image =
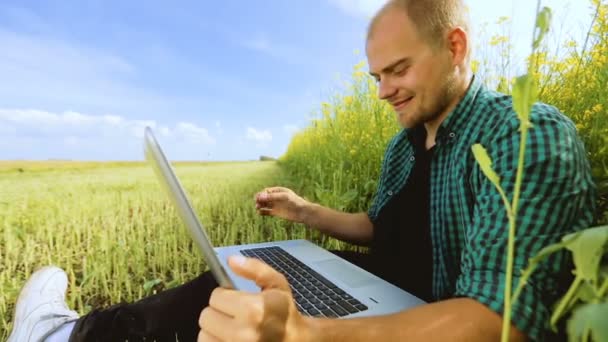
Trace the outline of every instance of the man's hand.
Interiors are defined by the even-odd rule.
[[[300,315],[296,307],[287,281],[284,276],[260,260],[237,256],[229,258],[229,264],[235,273],[245,278],[253,280],[263,291],[255,294],[220,288],[215,289],[210,297],[209,306],[202,311],[199,320],[200,332],[197,341],[284,341],[307,340],[306,336],[308,329],[304,317]]]
[[[369,245],[373,237],[373,225],[366,213],[346,213],[338,211],[310,202],[299,196],[293,191],[287,188],[281,187],[271,187],[265,189],[254,196],[257,212],[261,215],[268,215],[282,218],[293,222],[302,223],[325,234],[340,240],[359,245]]]
[[[256,209],[260,215],[269,215],[278,217],[300,223],[305,223],[304,212],[305,207],[311,203],[299,196],[293,191],[287,188],[281,187],[272,187],[264,189],[262,192],[257,193],[254,197],[256,204]]]

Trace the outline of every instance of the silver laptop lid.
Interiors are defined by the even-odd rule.
[[[176,208],[178,213],[209,266],[213,275],[220,286],[224,288],[234,288],[234,285],[221,264],[216,254],[205,230],[203,226],[194,212],[185,192],[175,174],[172,167],[165,156],[154,136],[151,128],[146,127],[145,132],[145,142],[144,147],[145,157],[152,166],[162,186],[168,194]]]

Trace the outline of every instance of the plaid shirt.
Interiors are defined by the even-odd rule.
[[[513,109],[511,97],[487,89],[474,77],[464,97],[439,127],[431,166],[430,193],[430,230],[433,249],[433,297],[437,300],[459,297],[468,297],[476,300],[502,315],[503,309],[506,257],[509,222],[503,202],[495,187],[483,174],[473,156],[470,146],[479,142],[485,147],[493,162],[493,168],[501,178],[499,182],[512,203],[519,153],[520,123]],[[536,102],[529,117],[534,127],[528,131],[523,181],[521,189],[517,219],[513,283],[515,287],[530,258],[546,245],[559,241],[564,234],[590,227],[595,207],[595,188],[583,145],[578,136],[574,124],[554,107]],[[551,307],[569,284],[562,279],[570,274],[569,259],[566,253],[560,253],[543,262],[532,275],[513,308],[512,323],[535,340],[546,340]],[[406,183],[415,162],[413,146],[407,138],[412,129],[402,129],[389,143],[384,158],[377,192],[367,214],[374,223],[384,207]]]

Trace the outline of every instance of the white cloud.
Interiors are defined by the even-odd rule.
[[[62,147],[69,147],[94,146],[98,149],[104,149],[108,146],[135,145],[140,144],[145,127],[150,126],[160,136],[174,146],[179,145],[213,145],[217,142],[209,133],[207,129],[190,122],[180,122],[172,126],[160,124],[153,120],[132,120],[118,115],[91,115],[70,111],[61,113],[24,109],[0,109],[0,133],[3,137],[3,146],[10,148],[25,142],[30,145],[49,147],[56,146],[56,151],[62,153]]]
[[[271,141],[272,141],[272,135],[270,131],[268,130],[258,130],[254,128],[248,126],[246,134],[246,139],[254,141],[259,145],[257,146],[263,146]]]
[[[143,138],[143,131],[146,126],[157,127],[156,121],[150,120],[132,120],[114,115],[90,115],[72,111],[68,111],[61,113],[56,113],[38,110],[26,109],[0,109],[0,124],[7,125],[12,125],[18,131],[27,132],[34,136],[79,136],[84,137],[91,134],[108,136],[120,134],[122,132],[128,132],[132,137]],[[161,126],[161,130],[166,131]]]
[[[215,144],[215,140],[209,134],[208,130],[191,123],[183,122],[178,123],[174,133],[176,135],[180,138],[192,143],[207,144]]]
[[[220,121],[216,121],[215,123],[216,129],[218,135],[223,135],[224,132],[221,125]]]
[[[344,12],[352,16],[365,18],[367,19],[372,17],[378,9],[379,10],[388,0],[329,0],[330,3],[338,8]]]
[[[258,33],[257,34],[243,41],[240,41],[240,45],[249,49],[265,54],[288,64],[298,64],[309,63],[303,57],[304,53],[297,48],[296,46],[292,45],[283,44],[271,41],[265,33]]]
[[[169,128],[164,126],[159,128],[159,131],[162,136],[167,137],[171,136],[171,132]]]
[[[288,134],[289,135],[291,135],[295,133],[299,130],[299,126],[287,124],[283,126],[284,132]]]
[[[17,109],[13,110],[9,109],[0,109],[0,120],[6,122],[18,125],[35,125],[40,127],[57,126],[70,126],[79,127],[95,125],[104,125],[119,126],[127,123],[122,117],[113,115],[107,115],[95,116],[82,114],[77,112],[69,111],[59,114],[39,110]]]

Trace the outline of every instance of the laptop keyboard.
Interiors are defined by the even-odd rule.
[[[260,259],[284,275],[287,279],[291,288],[298,310],[305,315],[317,317],[340,317],[367,310],[369,308],[318,273],[310,268],[281,248],[277,246],[269,247],[245,249],[239,251],[246,256]]]

